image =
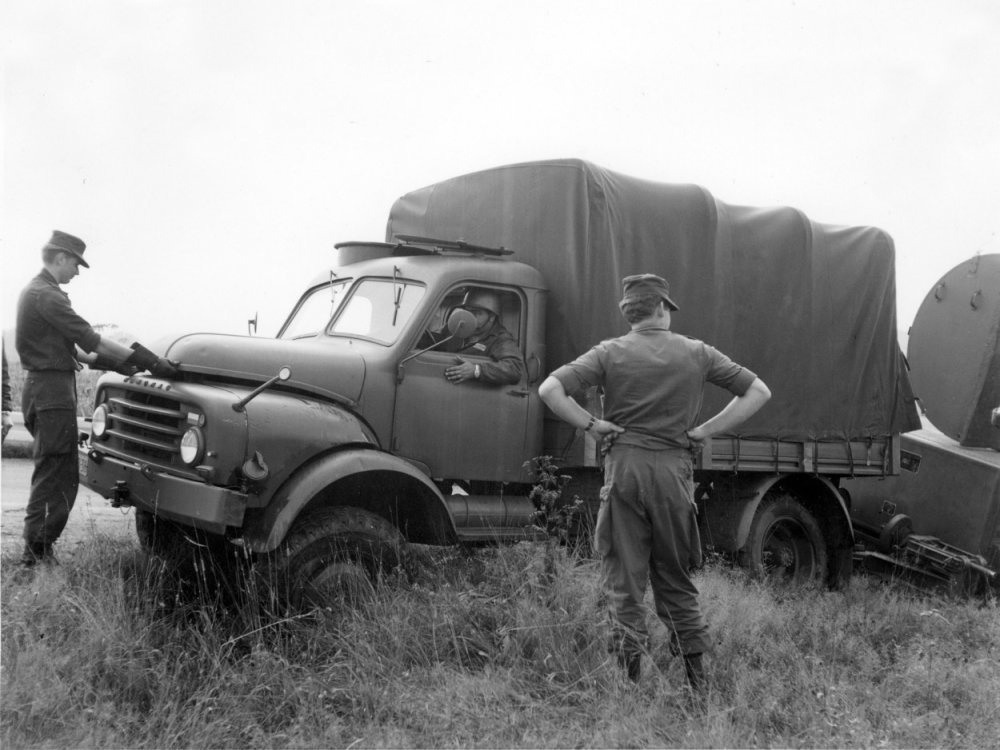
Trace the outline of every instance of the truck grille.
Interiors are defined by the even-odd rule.
[[[186,429],[186,411],[178,401],[162,393],[124,390],[111,392],[105,403],[109,411],[108,428],[108,446],[135,459],[167,466],[182,466],[179,453],[181,437]]]

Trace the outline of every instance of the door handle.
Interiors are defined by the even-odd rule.
[[[530,391],[526,389],[521,390],[507,390],[508,395],[516,396],[524,398],[530,395]]]

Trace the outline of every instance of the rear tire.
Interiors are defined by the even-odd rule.
[[[398,529],[383,517],[361,509],[350,507],[335,507],[318,510],[298,519],[279,548],[259,562],[257,575],[268,605],[280,611],[306,611],[339,603],[355,604],[369,597],[379,583],[399,569],[406,569],[408,560],[407,544]]]
[[[756,511],[745,547],[741,550],[740,563],[757,577],[783,584],[798,585],[823,582],[827,579],[828,565],[827,544],[822,530],[814,515],[792,495],[783,494],[775,496],[766,496]]]

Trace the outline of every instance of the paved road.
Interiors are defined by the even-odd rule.
[[[4,441],[2,451],[4,457],[30,455],[32,439],[24,425],[21,412],[14,412],[11,414],[12,428],[7,437]]]
[[[58,557],[71,557],[78,545],[96,533],[129,536],[134,539],[134,513],[110,507],[105,499],[93,492],[81,487],[67,526],[55,549]],[[3,458],[0,468],[0,540],[0,548],[4,554],[19,554],[21,550],[24,512],[27,501],[33,464],[28,458]]]

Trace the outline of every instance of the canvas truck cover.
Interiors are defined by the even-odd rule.
[[[680,310],[673,314],[672,330],[707,342],[757,373],[773,391],[772,401],[738,431],[743,437],[830,441],[884,436],[920,427],[897,339],[893,241],[884,231],[868,227],[835,227],[815,223],[794,208],[745,208],[724,203],[699,186],[660,183],[622,175],[578,159],[513,164],[453,178],[406,194],[393,203],[388,222],[387,239],[409,234],[512,249],[512,258],[538,267],[549,285],[546,372],[572,359],[603,339],[624,334],[628,329],[618,309],[623,276],[649,271],[666,277]],[[703,414],[714,413],[732,397],[726,392],[708,386]]]

